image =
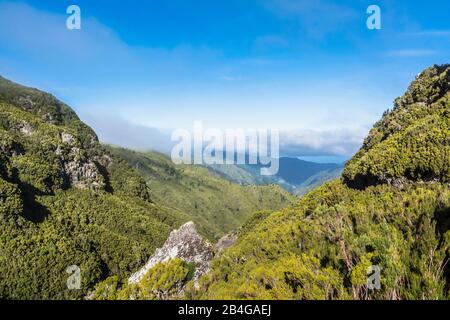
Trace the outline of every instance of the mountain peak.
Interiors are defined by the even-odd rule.
[[[417,76],[403,96],[395,100],[395,106],[391,111],[385,112],[381,120],[376,123],[370,132],[362,147],[357,153],[347,164],[343,174],[344,180],[350,187],[363,188],[370,185],[385,183],[392,183],[399,180],[422,181],[437,181],[446,182],[450,181],[450,143],[448,139],[450,124],[450,64],[439,66],[434,66],[425,70]]]

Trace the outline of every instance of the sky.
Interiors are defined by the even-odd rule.
[[[347,158],[358,149],[369,129],[404,91],[417,74],[428,66],[450,62],[450,0],[423,1],[415,0],[197,0],[107,1],[72,0],[0,1],[0,75],[16,82],[50,92],[71,106],[81,118],[95,129],[102,141],[140,149],[166,149],[171,129],[192,129],[194,121],[202,121],[207,128],[232,129],[268,128],[281,130],[281,153],[294,156]],[[67,6],[75,4],[81,8],[81,30],[70,30],[66,28]],[[367,7],[376,3],[381,9],[381,30],[370,30],[366,27]]]

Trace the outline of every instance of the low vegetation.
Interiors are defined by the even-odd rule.
[[[254,211],[261,209],[280,208],[289,203],[289,194],[273,187],[245,188],[217,178],[199,169],[175,169],[163,155],[154,155],[155,163],[145,162],[145,170],[158,173],[151,178],[140,169],[135,169],[117,152],[101,145],[93,131],[79,120],[72,110],[54,97],[39,90],[23,87],[0,77],[0,297],[11,299],[71,299],[82,298],[93,289],[94,285],[110,277],[123,281],[144,264],[155,249],[163,244],[170,231],[191,220],[196,220],[211,238],[216,238],[245,220]],[[66,268],[76,264],[81,270],[81,290],[68,290]],[[134,154],[130,151],[121,150],[121,154]]]

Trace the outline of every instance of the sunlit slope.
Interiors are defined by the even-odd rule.
[[[37,90],[18,85],[0,78],[0,231],[0,296],[4,298],[80,298],[98,281],[113,274],[125,277],[144,262],[153,251],[164,242],[169,232],[189,219],[185,216],[155,205],[149,197],[149,189],[139,174],[119,158],[110,154],[100,145],[94,132],[79,120],[72,110],[52,96]],[[74,264],[81,268],[82,278],[81,290],[68,290],[66,285],[67,277],[66,268]]]

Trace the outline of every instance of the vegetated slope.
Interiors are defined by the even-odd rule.
[[[110,154],[100,145],[94,132],[80,121],[72,110],[52,96],[37,90],[20,86],[0,77],[0,297],[15,299],[78,298],[89,291],[95,283],[112,275],[125,278],[142,265],[158,246],[163,243],[170,231],[190,219],[181,213],[175,213],[155,205],[150,199],[145,180],[123,160]],[[68,290],[66,283],[69,276],[65,269],[75,264],[81,268],[81,290]]]
[[[95,284],[109,277],[117,277],[121,282],[142,266],[153,252],[165,242],[170,231],[191,220],[197,220],[212,238],[239,225],[254,211],[264,207],[279,208],[289,202],[289,194],[276,188],[243,188],[217,178],[213,179],[203,169],[185,168],[186,175],[171,165],[167,158],[154,154],[153,159],[157,165],[134,169],[122,158],[101,145],[92,129],[85,125],[69,107],[52,96],[38,90],[21,86],[0,77],[0,297],[12,299],[41,299],[80,298],[92,290]],[[81,269],[81,290],[70,290],[66,287],[70,275],[66,269],[74,264]],[[151,180],[147,175],[152,169],[156,175]],[[142,171],[146,173],[146,180],[141,175]],[[181,176],[181,181],[173,182]]]
[[[449,299],[450,262],[450,189],[449,185],[450,147],[450,65],[431,67],[420,74],[402,97],[396,100],[395,108],[384,116],[373,128],[361,149],[346,166],[342,179],[324,185],[306,195],[295,206],[251,220],[243,230],[236,244],[215,259],[210,273],[201,279],[200,288],[191,290],[189,297],[217,299],[227,298],[274,299]],[[367,271],[372,264],[381,267],[381,290],[370,290],[367,285]]]
[[[191,220],[195,222],[200,232],[212,240],[216,240],[225,234],[239,227],[255,212],[261,210],[278,210],[292,203],[294,197],[277,185],[256,186],[252,185],[239,185],[218,177],[202,166],[186,165],[174,165],[170,158],[160,153],[154,152],[139,152],[121,148],[108,147],[110,152],[127,160],[129,164],[138,170],[146,180],[151,190],[151,197],[154,202],[164,206],[175,212],[181,212],[189,216]]]
[[[449,150],[450,130],[449,120],[450,114],[449,106],[450,74],[448,65],[432,67],[424,71],[417,80],[412,83],[405,95],[395,100],[395,107],[391,112],[387,112],[370,132],[362,147],[346,166],[343,176],[346,183],[354,187],[362,187],[384,183],[391,183],[400,182],[405,179],[414,180],[450,182]]]
[[[276,183],[278,179],[274,176],[264,176],[260,174],[260,167],[258,166],[245,165],[229,164],[214,164],[210,165],[205,165],[210,171],[219,176],[230,181],[244,185],[258,185]]]

